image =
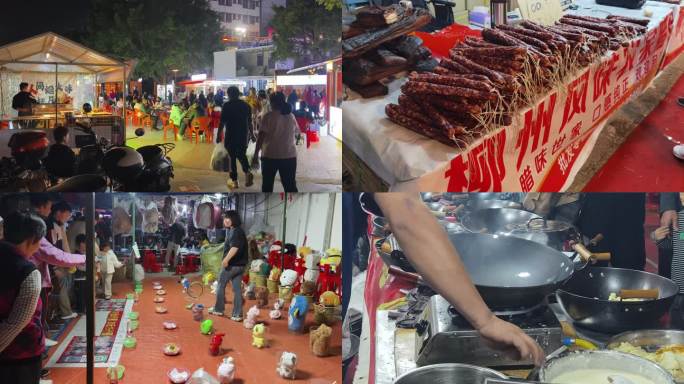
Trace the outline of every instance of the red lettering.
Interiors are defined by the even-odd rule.
[[[529,164],[523,171],[519,178],[522,193],[523,192],[529,192],[531,191],[533,186],[534,186],[534,179],[533,179],[531,170]]]
[[[593,81],[594,86],[593,93],[593,101],[595,101],[607,92],[610,84],[610,80],[611,74],[615,71],[618,58],[618,55],[612,55],[609,59],[601,63],[597,68]]]
[[[567,97],[565,103],[562,123],[558,132],[562,132],[567,124],[571,121],[574,116],[579,113],[584,113],[586,110],[586,103],[589,79],[589,69],[587,71],[568,85]]]
[[[505,176],[505,165],[503,159],[503,153],[505,145],[505,130],[501,130],[492,137],[486,139],[474,148],[467,154],[462,154],[452,159],[449,169],[445,172],[445,176],[448,180],[448,191],[452,192],[475,191],[502,191],[502,182]],[[467,156],[467,162],[463,161],[464,156]]]
[[[534,107],[525,113],[525,124],[523,128],[520,132],[516,141],[516,149],[519,149],[516,169],[519,170],[523,159],[527,153],[528,145],[530,138],[533,138],[532,146],[530,152],[536,151],[540,144],[544,145],[548,143],[549,136],[553,114],[557,97],[556,92],[549,97],[548,105],[545,109],[545,101],[542,101],[537,107],[536,119],[534,119]]]

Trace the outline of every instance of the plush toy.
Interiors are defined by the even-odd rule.
[[[266,340],[264,336],[266,328],[264,324],[260,323],[255,325],[254,326],[252,331],[253,341],[252,345],[260,349],[266,346]]]
[[[327,265],[336,266],[340,264],[341,260],[341,250],[336,248],[331,248],[327,250],[326,251],[326,257],[321,259],[320,264],[321,265]]]
[[[304,273],[304,282],[316,283],[318,279],[320,272],[318,269],[307,269]]]
[[[309,303],[305,296],[299,295],[294,296],[290,305],[289,311],[288,324],[288,329],[293,332],[301,332],[304,328],[306,316],[308,309]]]
[[[218,287],[218,281],[214,281],[211,285],[210,290],[211,288],[211,294],[212,294],[216,295]]]
[[[274,267],[270,270],[269,279],[270,280],[275,281],[279,281],[279,279],[281,275],[281,271],[278,267]]]
[[[320,261],[321,261],[322,255],[321,253],[316,252],[308,254],[305,258],[305,265],[307,269],[313,269],[318,270]]]
[[[310,347],[313,354],[320,357],[327,356],[329,351],[330,341],[332,329],[325,324],[321,324],[319,327],[311,331],[310,336]]]
[[[282,242],[280,241],[275,241],[271,246],[269,249],[268,258],[268,264],[272,267],[279,266],[280,264],[280,259],[282,247]]]
[[[266,287],[256,287],[255,290],[255,295],[257,302],[257,304],[259,308],[263,308],[268,306],[268,291]]]
[[[312,253],[312,249],[311,248],[306,246],[303,246],[298,249],[298,256],[302,258],[306,258],[308,255]]]
[[[244,327],[248,329],[252,329],[255,326],[256,320],[259,314],[259,310],[257,306],[256,305],[251,307],[247,313],[247,317],[244,321]]]
[[[204,286],[205,285],[209,285],[217,281],[214,272],[208,272],[204,274],[202,278]]]
[[[207,335],[211,333],[213,329],[213,321],[210,319],[208,319],[201,322],[200,326],[200,330],[202,334]]]
[[[255,293],[255,285],[251,283],[246,285],[244,295],[245,299],[249,300],[253,300],[256,298]]]
[[[331,291],[326,291],[320,295],[319,302],[320,304],[328,307],[333,306],[338,306],[341,304],[340,297],[335,293]]]
[[[222,363],[218,366],[217,375],[220,384],[229,384],[233,381],[235,373],[235,366],[233,357],[228,357],[223,359]]]
[[[272,319],[280,319],[282,316],[281,309],[282,309],[284,305],[284,301],[281,299],[277,299],[275,303],[274,304],[274,309],[269,312],[269,317]]]
[[[250,265],[250,272],[252,272],[265,275],[264,270],[268,268],[268,265],[264,260],[260,259],[256,259],[258,260],[253,260]]]
[[[282,261],[283,259],[282,265],[283,269],[295,269],[295,262],[297,258],[297,247],[293,244],[288,243],[283,246],[282,255]]]
[[[280,277],[280,282],[281,286],[293,286],[297,279],[297,272],[291,269],[286,269],[288,270],[283,271]]]
[[[281,355],[278,366],[276,370],[279,375],[284,378],[289,379],[296,379],[296,366],[297,358],[296,354],[289,352],[285,351]]]

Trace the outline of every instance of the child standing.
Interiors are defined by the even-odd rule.
[[[102,260],[101,264],[104,277],[104,291],[105,299],[107,300],[111,299],[112,292],[111,291],[111,287],[112,279],[116,268],[121,268],[123,265],[118,259],[116,255],[111,248],[111,242],[104,240],[106,241],[102,241],[100,248],[102,255]]]

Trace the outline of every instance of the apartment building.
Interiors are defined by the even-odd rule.
[[[231,38],[249,40],[258,37],[260,33],[262,0],[208,0],[210,5],[211,9],[218,13],[221,24],[225,35]]]

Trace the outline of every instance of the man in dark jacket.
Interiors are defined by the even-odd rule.
[[[229,101],[223,105],[221,113],[221,123],[218,128],[217,143],[220,143],[222,132],[225,125],[226,132],[224,142],[225,147],[230,155],[231,164],[230,179],[228,183],[229,189],[238,188],[237,160],[241,163],[243,172],[246,174],[246,187],[253,185],[253,177],[246,154],[249,136],[250,136],[252,124],[251,115],[251,108],[246,102],[240,99],[240,94],[237,87],[231,86],[228,90]]]
[[[41,272],[27,259],[39,250],[41,239],[46,235],[46,225],[39,217],[33,214],[15,212],[5,219],[5,238],[0,243],[0,301],[0,383],[39,384],[41,372],[41,355],[44,349],[44,330],[41,320],[42,303],[40,298],[41,288]]]
[[[37,101],[33,95],[28,91],[29,87],[29,84],[23,81],[20,85],[20,91],[13,97],[12,102],[12,108],[17,110],[19,117],[32,115],[32,108],[33,104],[37,104]],[[22,125],[26,128],[33,128],[30,121]]]
[[[181,245],[186,235],[186,229],[184,224],[180,221],[177,221],[169,227],[169,240],[167,244],[167,250],[166,254],[165,263],[169,267],[172,260],[173,260],[174,266],[178,265],[179,251]],[[173,254],[173,259],[171,258]]]

